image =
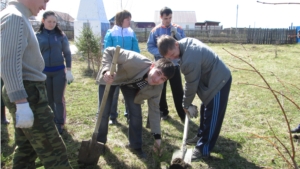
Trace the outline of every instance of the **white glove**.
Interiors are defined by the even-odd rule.
[[[74,79],[72,74],[71,71],[72,70],[67,70],[66,75],[66,79],[68,84],[72,83]]]
[[[32,127],[32,126],[34,122],[34,116],[32,111],[30,107],[28,102],[26,103],[16,104],[17,111],[16,112],[16,128],[28,128]]]
[[[198,113],[197,106],[191,105],[191,107],[190,105],[188,109],[185,109],[185,113],[187,113],[190,118],[197,118],[198,117]]]

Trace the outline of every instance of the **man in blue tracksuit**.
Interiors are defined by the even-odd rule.
[[[160,11],[160,15],[162,22],[162,23],[156,26],[150,33],[147,43],[147,48],[149,52],[153,55],[154,55],[155,60],[159,60],[162,57],[158,50],[157,45],[157,38],[162,35],[171,35],[177,40],[179,40],[185,37],[185,35],[183,29],[179,26],[175,24],[171,24],[172,18],[172,11],[169,7],[165,7]],[[182,104],[183,94],[183,89],[180,70],[178,62],[178,60],[176,60],[172,63],[174,63],[176,69],[175,70],[175,75],[170,79],[169,79],[172,92],[173,96],[174,103],[176,108],[176,110],[182,122],[184,122],[185,116],[185,114],[181,102]],[[161,119],[166,120],[168,117],[169,112],[167,103],[166,98],[166,88],[167,82],[165,82],[160,101],[160,110],[162,115]]]
[[[191,115],[191,105],[196,93],[202,102],[200,112],[200,124],[197,135],[193,139],[187,140],[187,144],[192,144],[196,145],[192,156],[192,160],[197,160],[203,158],[209,157],[211,151],[215,145],[221,129],[223,120],[225,115],[232,78],[230,70],[228,68],[215,52],[199,40],[192,38],[185,38],[179,41],[169,36],[165,35],[159,38],[158,43],[158,47],[160,52],[164,57],[172,60],[175,59],[180,59],[180,67],[185,79],[184,97],[182,104],[186,113]]]
[[[140,50],[138,45],[138,41],[134,32],[130,27],[131,15],[130,11],[125,10],[121,10],[123,11],[118,12],[115,17],[115,25],[110,29],[107,32],[104,39],[104,50],[108,47],[115,47],[118,45],[122,48],[127,50],[134,51],[140,54]],[[119,95],[119,90],[120,92],[119,86],[117,86],[114,93],[112,105],[111,107],[110,118],[109,124],[116,124],[116,120],[118,115],[117,108],[118,101]],[[125,117],[128,117],[127,112],[128,114],[127,105],[124,113]],[[100,101],[103,98],[99,98]]]

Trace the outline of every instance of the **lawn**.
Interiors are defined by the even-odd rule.
[[[266,86],[258,74],[249,70],[252,68],[224,50],[227,50],[233,54],[242,58],[255,67],[264,77],[273,89],[282,94],[277,94],[278,99],[286,113],[287,118],[292,129],[300,123],[299,109],[288,101],[283,95],[290,97],[296,105],[300,105],[300,64],[300,59],[299,55],[300,45],[259,45],[249,44],[245,45],[233,44],[208,44],[231,69],[233,79],[228,106],[220,136],[209,159],[191,163],[194,169],[209,168],[221,169],[226,168],[240,169],[275,168],[289,168],[287,164],[272,144],[265,139],[272,141],[288,160],[287,152],[273,136],[273,131],[276,136],[287,148],[291,152],[292,148],[287,124],[277,101],[270,91],[253,85]],[[171,119],[161,122],[164,152],[161,158],[151,151],[154,139],[146,125],[147,114],[147,103],[143,104],[143,148],[147,155],[147,159],[141,160],[124,147],[128,142],[127,134],[128,128],[125,117],[123,116],[124,108],[123,98],[120,93],[118,108],[119,113],[118,124],[113,126],[109,126],[109,130],[106,153],[99,158],[98,166],[87,168],[118,169],[157,169],[162,164],[170,163],[173,151],[180,148],[182,141],[183,125],[177,115],[174,104],[169,86],[167,94]],[[73,73],[75,80],[72,84],[68,85],[66,91],[67,118],[66,131],[62,136],[66,145],[71,164],[75,168],[80,168],[77,163],[78,151],[82,140],[90,140],[94,129],[96,120],[98,88],[93,77],[87,70],[87,63],[81,56],[77,55],[73,57]],[[14,146],[14,132],[13,125],[1,125],[1,168],[11,168]],[[190,120],[189,138],[196,134],[200,118]],[[296,161],[300,166],[300,147],[299,140],[292,139],[296,153]],[[140,43],[141,53],[152,59],[152,57],[147,51],[145,43]],[[201,102],[197,97],[193,103],[199,107]],[[43,168],[38,159],[36,168]],[[8,113],[8,118],[12,121]]]

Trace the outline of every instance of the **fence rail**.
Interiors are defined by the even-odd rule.
[[[297,42],[296,35],[296,29],[275,29],[253,28],[237,28],[239,29],[231,28],[228,29],[218,29],[220,30],[212,29],[205,29],[185,30],[186,37],[191,37],[196,38],[204,42],[217,43],[240,43],[247,44],[245,43],[252,44],[292,44]],[[146,42],[148,38],[150,32],[153,28],[135,28],[134,30],[138,38],[139,42]]]

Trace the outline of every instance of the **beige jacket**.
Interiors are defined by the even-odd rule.
[[[152,63],[149,59],[142,55],[138,53],[132,51],[126,50],[121,49],[119,57],[117,61],[116,71],[116,75],[112,84],[113,85],[121,85],[133,83],[138,79],[141,78],[150,71],[150,67]],[[148,101],[148,116],[149,116],[151,132],[154,133],[161,134],[160,123],[160,113],[159,106],[160,96],[163,88],[163,84],[159,85],[148,85],[138,92],[134,100],[135,104],[140,104],[144,103],[144,99]],[[112,64],[113,56],[115,52],[115,47],[109,47],[105,49],[102,60],[102,66],[98,73],[96,80],[97,83],[105,85],[106,84],[103,78],[103,74],[107,71],[109,71]]]

